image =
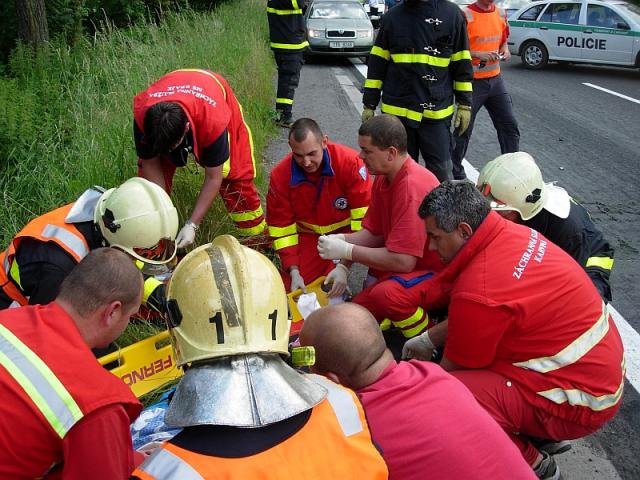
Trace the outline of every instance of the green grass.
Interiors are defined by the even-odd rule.
[[[259,190],[264,193],[267,175],[263,172],[262,153],[268,140],[276,131],[272,121],[274,63],[269,49],[265,3],[258,0],[237,0],[223,4],[206,14],[187,11],[169,14],[161,25],[148,23],[123,30],[112,29],[94,38],[85,39],[72,48],[52,45],[35,54],[26,48],[14,51],[4,77],[0,77],[0,226],[0,248],[4,248],[15,234],[31,219],[56,207],[73,201],[87,188],[93,185],[115,187],[136,173],[136,157],[132,132],[132,97],[163,75],[178,68],[206,68],[220,73],[228,80],[244,109],[245,118],[253,133]],[[183,222],[188,217],[203,181],[203,172],[192,162],[189,168],[179,169],[174,182],[173,199]],[[223,233],[233,233],[233,226],[221,202],[217,199],[201,226],[196,243],[202,244]],[[134,320],[117,342],[124,346],[155,333],[163,327]],[[160,395],[156,391],[144,399],[146,403],[152,403]]]
[[[116,186],[136,173],[136,157],[132,134],[131,97],[162,75],[177,68],[207,68],[220,73],[227,78],[243,106],[246,119],[253,131],[257,163],[261,164],[261,153],[274,128],[269,120],[272,106],[274,66],[268,46],[267,24],[264,3],[257,0],[237,0],[222,5],[207,14],[184,11],[168,15],[162,25],[146,24],[123,30],[113,29],[90,39],[85,39],[73,48],[54,45],[35,54],[27,49],[17,49],[10,60],[7,77],[0,78],[0,187],[2,194],[0,205],[0,245],[5,246],[19,229],[33,217],[75,200],[79,194],[91,185]],[[202,183],[202,173],[185,168],[177,173],[173,198],[183,221],[188,215]],[[203,222],[198,239],[202,244],[220,233],[232,231],[232,226],[219,199]],[[259,189],[264,190],[262,168],[259,164]]]

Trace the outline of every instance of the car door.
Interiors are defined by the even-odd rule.
[[[538,20],[538,26],[541,35],[549,49],[549,57],[553,59],[562,60],[573,60],[577,61],[581,59],[582,27],[579,23],[580,15],[581,3],[571,2],[555,2],[548,5]]]
[[[608,6],[600,4],[588,3],[584,22],[586,25],[583,29],[584,44],[583,51],[583,59],[588,61],[623,64],[634,64],[633,51],[634,38],[631,34],[630,26],[621,15]]]

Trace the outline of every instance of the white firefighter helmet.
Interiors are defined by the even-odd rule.
[[[277,269],[265,256],[240,244],[232,235],[223,235],[187,254],[175,269],[167,289],[167,307],[169,314],[169,328],[177,365],[191,363],[177,389],[166,416],[167,425],[184,427],[205,424],[255,427],[283,420],[311,408],[324,398],[326,391],[288,366],[280,356],[288,354],[289,326],[286,291]]]
[[[541,173],[532,156],[524,152],[516,152],[501,155],[486,164],[480,173],[477,183],[478,187],[485,197],[489,199],[492,209],[498,211],[518,211],[523,221],[535,216],[545,206],[546,188]]]
[[[98,201],[94,214],[94,221],[109,246],[120,248],[137,259],[149,264],[163,264],[172,260],[176,251],[175,239],[178,227],[178,214],[167,193],[158,185],[140,177],[133,177],[118,187],[105,191]]]

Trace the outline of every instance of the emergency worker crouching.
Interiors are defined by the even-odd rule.
[[[166,192],[160,187],[142,178],[131,178],[118,187],[106,191],[100,187],[93,187],[84,192],[76,202],[61,207],[32,220],[14,237],[8,247],[0,256],[0,309],[33,304],[47,304],[54,299],[63,280],[78,262],[94,249],[105,246],[115,247],[125,252],[135,259],[139,266],[143,263],[155,265],[166,264],[174,258],[176,250],[175,239],[178,226],[177,212]],[[164,300],[164,284],[151,276],[145,279],[143,303],[152,308],[159,310]]]
[[[614,261],[614,249],[593,222],[587,210],[570,196],[565,189],[550,183],[545,183],[539,168],[532,156],[525,152],[517,152],[502,155],[487,164],[480,173],[477,186],[489,200],[492,208],[506,218],[517,223],[523,224],[539,232],[570,255],[584,268],[604,300],[610,302],[612,298],[610,276]]]
[[[300,374],[287,365],[281,356],[288,355],[289,324],[285,288],[275,267],[264,255],[241,245],[234,237],[223,235],[189,253],[176,268],[167,290],[170,332],[177,363],[190,366],[178,386],[164,418],[168,426],[185,429],[152,455],[134,472],[133,479],[185,479],[185,472],[198,479],[237,478],[348,478],[382,479],[388,476],[384,461],[373,445],[362,408],[354,393],[335,385],[320,376]],[[303,454],[311,445],[314,453]]]

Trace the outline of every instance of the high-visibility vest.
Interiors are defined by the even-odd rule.
[[[224,458],[194,453],[174,445],[169,442],[147,459],[132,475],[142,480],[206,480],[210,479],[297,478],[308,480],[333,478],[338,479],[356,478],[371,479],[388,479],[387,468],[380,454],[372,443],[363,410],[354,393],[318,376],[312,376],[329,390],[328,397],[313,409],[307,424],[300,430],[281,443],[267,450],[248,457]]]
[[[43,476],[53,465],[61,462],[62,442],[74,425],[90,413],[109,405],[122,405],[132,422],[139,413],[142,407],[128,387],[99,364],[82,338],[74,322],[59,304],[54,302],[45,306],[29,306],[0,312],[0,387],[3,393],[3,400],[0,408],[0,478],[15,478],[19,471],[22,478]],[[97,448],[109,448],[102,445]]]
[[[464,10],[467,21],[467,27],[469,39],[469,47],[472,52],[478,52],[489,53],[498,51],[503,42],[503,37],[506,26],[505,14],[500,8],[496,7],[493,12],[480,13],[471,9],[467,6]],[[481,67],[481,61],[477,58],[473,56],[472,61],[474,73],[474,79],[489,78],[496,76],[500,73],[500,61],[498,60],[483,62]]]
[[[73,223],[65,223],[65,219],[74,204],[72,203],[59,208],[34,219],[30,222],[14,237],[6,250],[0,256],[0,285],[6,295],[12,299],[16,305],[28,305],[28,300],[21,288],[19,266],[15,260],[16,252],[23,239],[30,238],[44,243],[53,242],[70,255],[78,262],[88,254],[90,249],[86,239]]]

